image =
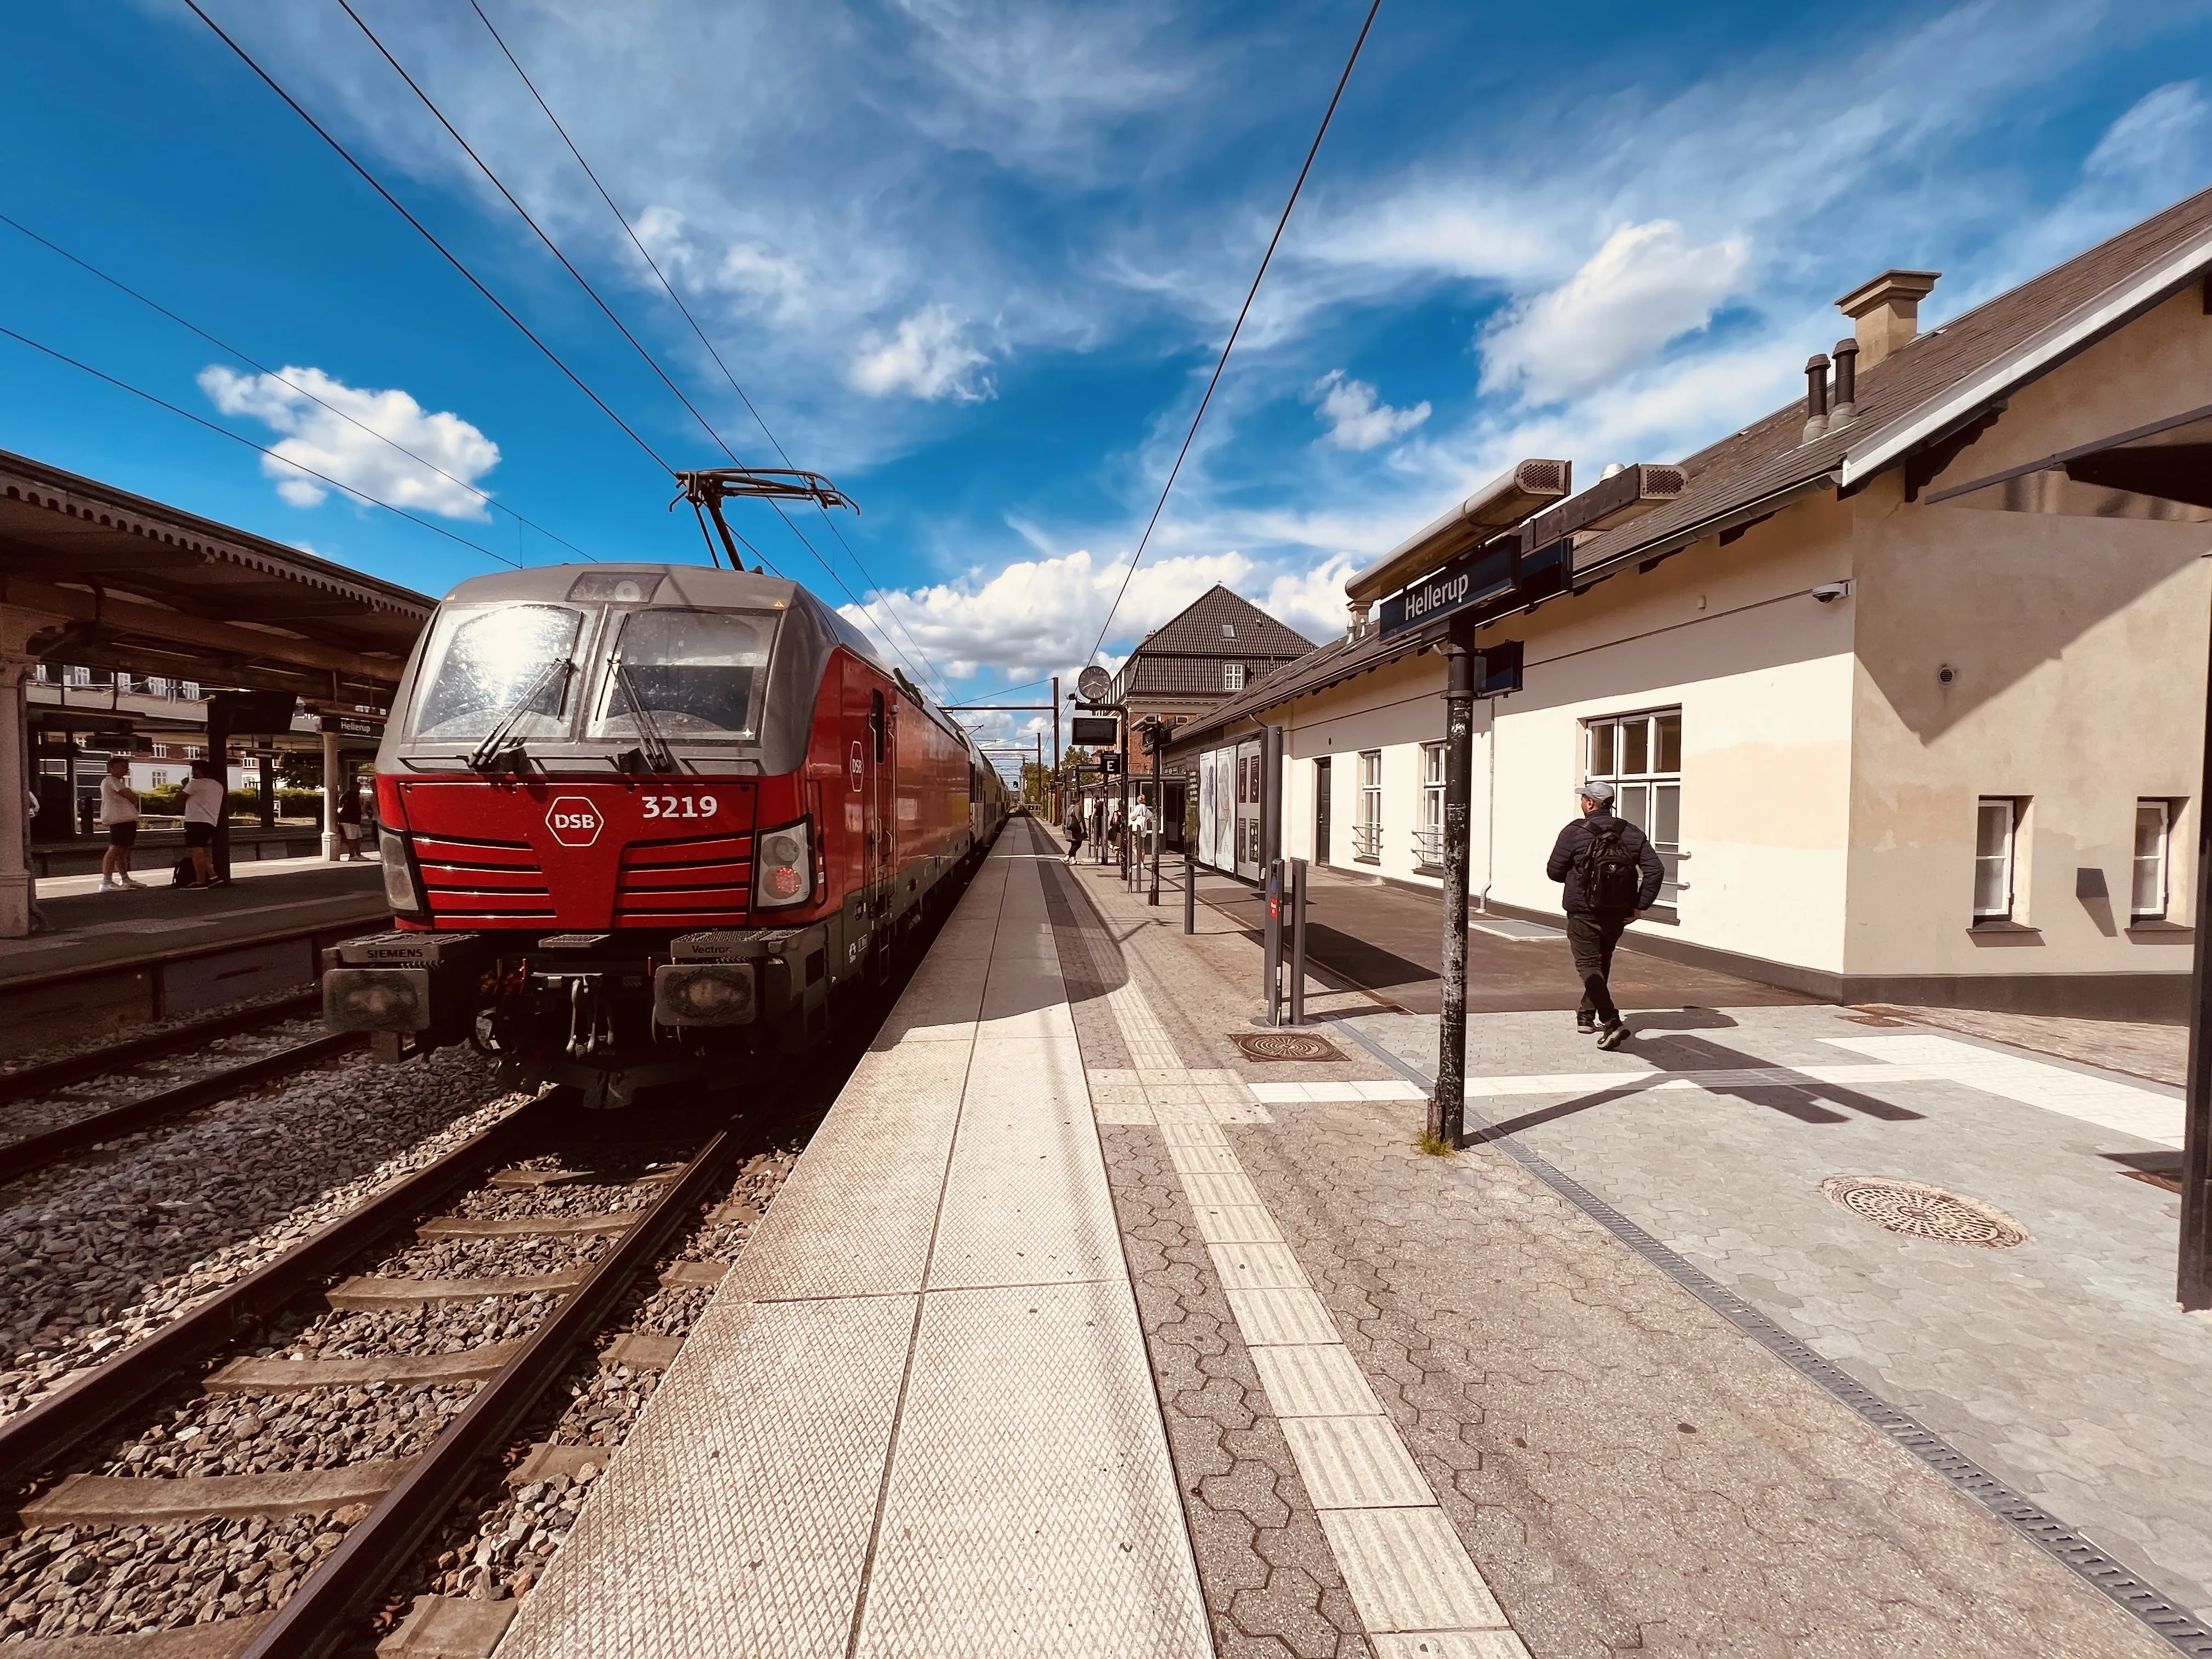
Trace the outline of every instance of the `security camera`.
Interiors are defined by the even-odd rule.
[[[1849,594],[1851,590],[1851,585],[1848,580],[1820,584],[1810,590],[1812,597],[1825,605]]]

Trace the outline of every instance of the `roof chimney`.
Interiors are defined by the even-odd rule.
[[[1853,319],[1863,368],[1872,368],[1891,353],[1911,341],[1917,332],[1917,305],[1941,277],[1937,271],[1893,269],[1835,301],[1838,308]]]
[[[1825,433],[1829,424],[1828,404],[1828,373],[1830,362],[1826,355],[1816,354],[1808,360],[1805,371],[1808,383],[1806,403],[1807,417],[1801,437],[1801,445],[1812,443]]]
[[[1833,430],[1850,423],[1856,416],[1856,363],[1860,349],[1856,339],[1848,337],[1838,342],[1833,348],[1833,404],[1828,422],[1828,430]]]

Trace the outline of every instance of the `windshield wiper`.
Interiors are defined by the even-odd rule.
[[[506,709],[466,759],[473,770],[514,770],[523,754],[520,741],[509,744],[507,737],[516,723],[557,675],[565,692],[566,677],[575,671],[573,661],[565,658],[549,663]]]
[[[652,716],[626,665],[617,659],[612,664],[615,678],[629,702],[635,728],[641,739],[647,764],[657,772],[674,772],[679,769],[678,763]]]

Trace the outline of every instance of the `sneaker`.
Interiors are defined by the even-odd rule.
[[[1594,1034],[1597,1029],[1595,1015],[1588,1013],[1578,1013],[1577,1017],[1577,1029],[1579,1033],[1586,1035]]]
[[[109,877],[103,875],[97,890],[103,893],[123,890],[120,885]]]
[[[146,884],[138,882],[127,874],[119,878],[120,886],[125,889],[135,890],[145,890]]]
[[[1597,1046],[1600,1049],[1611,1050],[1618,1049],[1632,1033],[1624,1021],[1616,1021],[1606,1027],[1598,1038]]]

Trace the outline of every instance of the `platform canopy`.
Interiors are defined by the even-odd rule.
[[[8,452],[0,451],[0,647],[36,657],[230,687],[293,692],[324,704],[387,706],[410,650],[435,603],[428,597],[313,555]]]

